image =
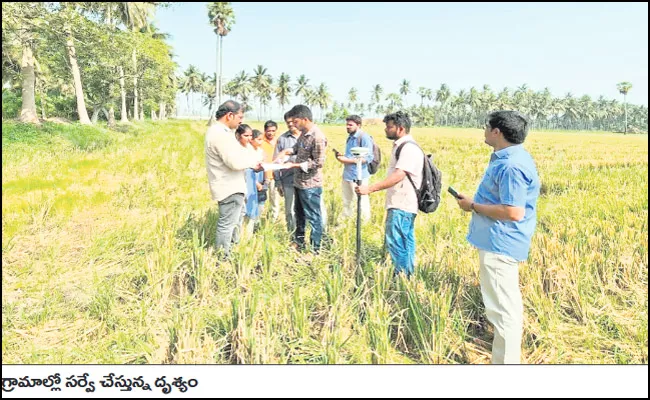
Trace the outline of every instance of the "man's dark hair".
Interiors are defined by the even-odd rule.
[[[386,115],[383,120],[384,123],[388,123],[389,121],[393,122],[395,126],[404,128],[407,134],[409,134],[411,125],[411,121],[409,116],[406,112],[398,111],[391,114]]]
[[[252,138],[255,139],[263,134],[262,133],[260,130],[254,129],[252,131]]]
[[[235,132],[237,138],[238,137],[239,137],[249,129],[251,129],[251,127],[249,125],[241,123]]]
[[[290,115],[290,111],[286,111],[288,112],[285,112],[284,117],[284,121],[286,122],[288,118],[292,117]]]
[[[234,100],[228,100],[220,105],[215,114],[217,121],[226,115],[231,112],[235,114],[242,110],[242,105]]]
[[[488,115],[488,124],[490,129],[499,129],[502,133],[505,139],[510,143],[515,144],[519,144],[523,143],[528,133],[529,122],[526,116],[517,111],[496,111]]]
[[[269,120],[265,122],[264,127],[264,131],[265,131],[270,127],[275,127],[277,130],[278,126],[277,123],[271,120]]]
[[[313,121],[313,117],[310,108],[304,105],[297,105],[287,112],[288,116],[292,118],[305,118],[309,120],[309,121]]]
[[[350,115],[345,118],[346,122],[349,121],[351,121],[360,126],[362,125],[362,120],[360,116],[356,115]]]

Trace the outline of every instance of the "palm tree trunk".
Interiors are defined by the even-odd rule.
[[[30,123],[39,124],[36,108],[35,99],[35,88],[36,82],[34,66],[34,59],[31,44],[30,42],[23,42],[23,49],[21,67],[21,72],[23,80],[22,89],[22,103],[20,115],[20,121]]]
[[[216,49],[217,53],[216,56],[217,56],[216,60],[215,81],[215,100],[219,101],[220,99],[219,74],[219,65],[220,41],[218,36],[216,43]]]
[[[119,80],[120,84],[121,100],[121,122],[124,123],[128,122],[127,111],[126,93],[125,84],[124,68],[121,66],[118,67],[120,76]]]
[[[162,101],[160,101],[159,104],[159,119],[162,120],[166,119],[166,116],[165,111],[166,111],[165,107],[165,103]]]
[[[77,109],[80,123],[86,125],[91,124],[85,104],[79,66],[78,66],[73,39],[71,26],[68,24],[66,27],[66,31],[67,35],[66,44],[69,58],[72,72],[76,98],[77,102]]]
[[[623,132],[624,135],[627,135],[627,94],[624,94],[623,97],[623,107],[625,110],[625,129]]]
[[[134,120],[139,120],[139,112],[138,114],[139,107],[139,103],[137,81],[137,59],[136,50],[134,46],[132,53],[132,57],[134,72],[133,83],[134,81],[134,99],[133,110]]]
[[[223,36],[219,36],[219,44],[220,42],[219,49],[219,76],[218,89],[217,106],[221,105],[222,84],[223,72],[222,74],[223,68],[222,70],[223,52]]]

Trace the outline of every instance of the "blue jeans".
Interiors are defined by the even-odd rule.
[[[395,269],[395,273],[404,272],[408,277],[414,272],[415,254],[415,246],[414,225],[416,214],[397,209],[389,209],[387,213],[385,233],[385,240],[388,252],[391,256]]]
[[[295,187],[295,195],[294,202],[296,227],[294,239],[298,246],[304,247],[305,243],[305,234],[306,222],[309,221],[311,228],[310,242],[314,251],[318,252],[320,248],[323,229],[323,225],[321,213],[321,200],[322,188],[318,187],[317,188],[301,189]]]

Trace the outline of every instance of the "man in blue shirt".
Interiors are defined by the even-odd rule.
[[[460,193],[457,201],[461,209],[473,213],[467,238],[468,242],[478,249],[480,262],[480,284],[487,317],[494,327],[494,339],[492,349],[492,364],[520,364],[521,343],[523,328],[523,307],[518,276],[518,263],[527,259],[534,230],[536,226],[536,204],[540,190],[540,183],[535,164],[529,153],[521,146],[528,133],[528,122],[525,116],[515,111],[498,111],[489,115],[485,128],[485,143],[494,149],[483,178],[473,199]]]
[[[361,130],[362,120],[358,115],[351,115],[346,118],[346,129],[349,135],[346,143],[345,154],[336,153],[336,159],[344,165],[342,184],[343,196],[343,217],[349,217],[355,215],[356,195],[355,191],[357,176],[357,169],[356,160],[350,150],[354,147],[364,147],[368,149],[368,153],[362,160],[362,181],[361,185],[368,186],[370,175],[368,169],[368,164],[374,160],[372,138],[366,133]],[[361,217],[364,222],[369,220],[371,215],[370,210],[369,195],[363,195],[361,198]]]

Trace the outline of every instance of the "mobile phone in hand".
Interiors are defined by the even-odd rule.
[[[457,191],[450,186],[448,188],[448,192],[453,195],[456,199],[461,199],[461,198]]]
[[[338,150],[334,149],[332,149],[335,154],[335,157],[337,157],[341,154],[340,153]]]

